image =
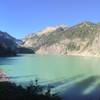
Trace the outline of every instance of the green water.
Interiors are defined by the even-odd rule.
[[[22,55],[18,57],[16,57],[0,58],[0,69],[2,69],[9,77],[13,77],[12,78],[11,80],[16,81],[22,81],[22,82],[26,81],[30,81],[35,79],[36,78],[40,79],[38,80],[46,81],[49,83],[55,83],[57,87],[53,90],[59,90],[61,87],[63,92],[64,87],[68,88],[74,84],[81,82],[86,79],[91,79],[90,81],[90,82],[94,84],[92,84],[92,89],[91,86],[87,87],[88,88],[83,91],[84,94],[89,92],[90,89],[92,91],[100,82],[99,83],[100,69],[100,58],[86,57],[67,56],[54,55]],[[85,87],[86,85],[86,84],[82,86],[80,87]],[[87,86],[89,82],[88,80],[87,84]],[[91,80],[93,80],[93,82],[91,82]]]
[[[79,75],[99,75],[100,73],[100,58],[83,57],[67,56],[51,55],[22,55],[18,57],[1,58],[0,59],[1,63],[0,64],[0,69],[2,69],[10,76],[23,76],[32,75],[41,79],[51,80],[55,79],[59,79],[64,77],[65,78],[71,77]]]

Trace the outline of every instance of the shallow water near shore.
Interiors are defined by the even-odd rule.
[[[60,94],[64,97],[66,98],[70,98],[71,100],[75,100],[75,96],[78,100],[78,97],[81,97],[86,99],[82,99],[84,100],[91,97],[96,97],[96,99],[94,100],[98,100],[100,91],[99,86],[100,88],[100,58],[87,57],[71,56],[52,55],[37,55],[27,54],[25,55],[21,55],[17,57],[11,57],[3,58],[5,57],[0,58],[0,69],[2,69],[7,75],[7,76],[11,78],[10,80],[16,82],[21,82],[23,83],[28,82],[33,80],[33,82],[36,78],[39,80],[40,84],[48,84],[52,86],[53,86],[52,92],[54,93],[56,92]],[[84,97],[88,97],[86,98]]]

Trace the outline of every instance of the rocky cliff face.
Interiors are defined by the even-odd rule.
[[[27,36],[24,42],[24,46],[29,47],[33,47],[36,52],[36,53],[43,54],[59,54],[76,55],[84,55],[82,56],[89,55],[93,55],[97,56],[100,55],[100,24],[97,24],[89,22],[85,22],[81,23],[71,27],[68,27],[64,25],[59,26],[52,28],[51,27],[51,32],[49,27],[49,29],[47,28],[40,32],[38,32],[34,34],[35,33],[28,35],[30,36]]]

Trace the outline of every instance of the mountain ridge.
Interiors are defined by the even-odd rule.
[[[23,41],[15,38],[10,35],[6,32],[0,31],[0,57],[3,56],[1,57],[11,56],[15,56],[20,53],[34,53],[32,49],[30,48],[21,47],[21,46],[23,43]]]
[[[83,22],[82,22],[70,27],[67,27],[69,26],[63,24],[58,26],[51,26],[44,29],[38,32],[29,34],[22,40],[19,40],[11,36],[6,32],[4,32],[0,31],[0,49],[1,47],[0,55],[4,55],[9,51],[10,53],[13,52],[13,54],[20,53],[33,53],[33,51],[38,54],[53,54],[70,55],[74,55],[91,56],[100,56],[100,23],[94,23],[87,21]],[[3,52],[4,51],[6,52]]]
[[[29,38],[28,36],[26,40],[25,38],[24,45],[26,47],[32,47],[35,51],[36,53],[41,54],[56,54],[73,55],[98,55],[96,56],[100,55],[100,50],[99,52],[100,46],[100,24],[93,23],[88,21],[85,21],[70,27],[64,27],[58,28],[55,30],[54,30],[51,32],[40,35],[37,34],[38,32],[33,35],[35,36],[31,36],[31,33]],[[45,29],[44,30],[45,32]]]

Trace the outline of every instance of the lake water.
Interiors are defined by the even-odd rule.
[[[90,97],[94,98],[95,97],[95,99],[89,99],[92,100],[97,100],[96,98],[98,98],[100,91],[99,86],[100,88],[100,58],[88,57],[67,56],[55,55],[33,55],[29,54],[27,55],[21,55],[17,57],[14,57],[0,58],[0,69],[2,69],[10,78],[11,76],[11,80],[17,82],[26,82],[36,79],[34,78],[38,78],[41,85],[42,84],[46,84],[53,85],[54,87],[52,90],[52,92],[58,91],[57,92],[62,94],[63,96],[67,98],[68,97],[72,99],[70,100],[74,100],[73,96],[69,96],[73,94],[76,98],[80,96],[88,97],[90,98]],[[65,94],[66,92],[67,94],[67,95]]]

